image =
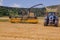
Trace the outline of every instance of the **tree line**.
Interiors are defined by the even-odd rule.
[[[30,8],[20,8],[8,7],[0,6],[0,17],[4,16],[8,16],[14,14],[12,15],[16,15],[20,12],[21,14],[21,10],[23,10],[27,12],[30,11],[28,9]],[[45,14],[46,9],[44,8],[32,8],[31,11],[34,12],[37,17],[44,16]],[[60,10],[59,9],[59,11],[60,11]],[[59,14],[59,16],[60,16],[60,15]]]

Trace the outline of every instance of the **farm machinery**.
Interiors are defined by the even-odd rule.
[[[14,16],[9,16],[9,21],[12,23],[38,23],[37,17],[35,16],[33,12],[28,12],[28,13],[24,10],[20,11],[22,12],[18,12],[18,14],[14,15],[16,14],[11,14]],[[17,16],[16,17],[16,15],[17,15]]]
[[[31,9],[37,6],[41,5],[43,4],[39,4],[35,5],[29,8],[27,13],[25,10],[21,10],[21,12],[18,12],[17,16],[18,15],[17,17],[15,14],[13,14],[9,16],[9,21],[12,23],[38,23],[37,15],[36,17],[34,13],[34,12],[31,11]]]
[[[46,14],[44,24],[44,26],[53,25],[57,27],[58,25],[59,20],[57,14],[57,9],[46,8]]]
[[[9,16],[9,21],[12,23],[38,23],[38,21],[37,17],[34,12],[31,11],[31,9],[37,6],[41,5],[43,4],[39,4],[35,5],[29,8],[27,13],[25,10],[21,10],[21,12],[18,12],[17,15],[13,14]]]

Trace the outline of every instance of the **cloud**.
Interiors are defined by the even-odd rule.
[[[16,4],[11,5],[11,7],[21,7],[21,6],[15,3]]]
[[[0,0],[1,3],[3,0]]]
[[[0,0],[0,5],[3,5],[3,2],[2,4],[3,0]]]

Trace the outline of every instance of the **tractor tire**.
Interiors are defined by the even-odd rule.
[[[56,27],[58,27],[58,20],[55,24]]]
[[[53,25],[56,27],[58,27],[58,24]]]
[[[48,21],[44,22],[44,26],[48,26],[49,21],[47,20]]]
[[[48,26],[48,24],[46,23],[44,23],[44,26]]]

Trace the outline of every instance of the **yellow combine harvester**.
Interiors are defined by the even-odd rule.
[[[10,22],[13,23],[38,23],[37,17],[33,14],[35,13],[30,12],[28,15],[28,12],[25,16],[22,12],[22,15],[18,16],[10,16],[9,19],[10,17]]]
[[[22,9],[21,13],[18,13],[19,16],[13,15],[15,16],[9,16],[10,22],[13,23],[38,23],[38,20],[34,13],[31,11],[32,8],[36,6],[42,5],[43,4],[39,4],[35,5],[29,8],[28,11],[29,12],[27,12],[23,10]],[[20,16],[20,14],[21,14],[21,15]]]
[[[33,12],[26,13],[26,14],[22,11],[21,15],[17,16],[16,15],[10,16],[9,17],[9,21],[12,23],[38,23],[38,19],[37,18],[34,14]],[[19,14],[19,13],[18,12],[18,14]]]

